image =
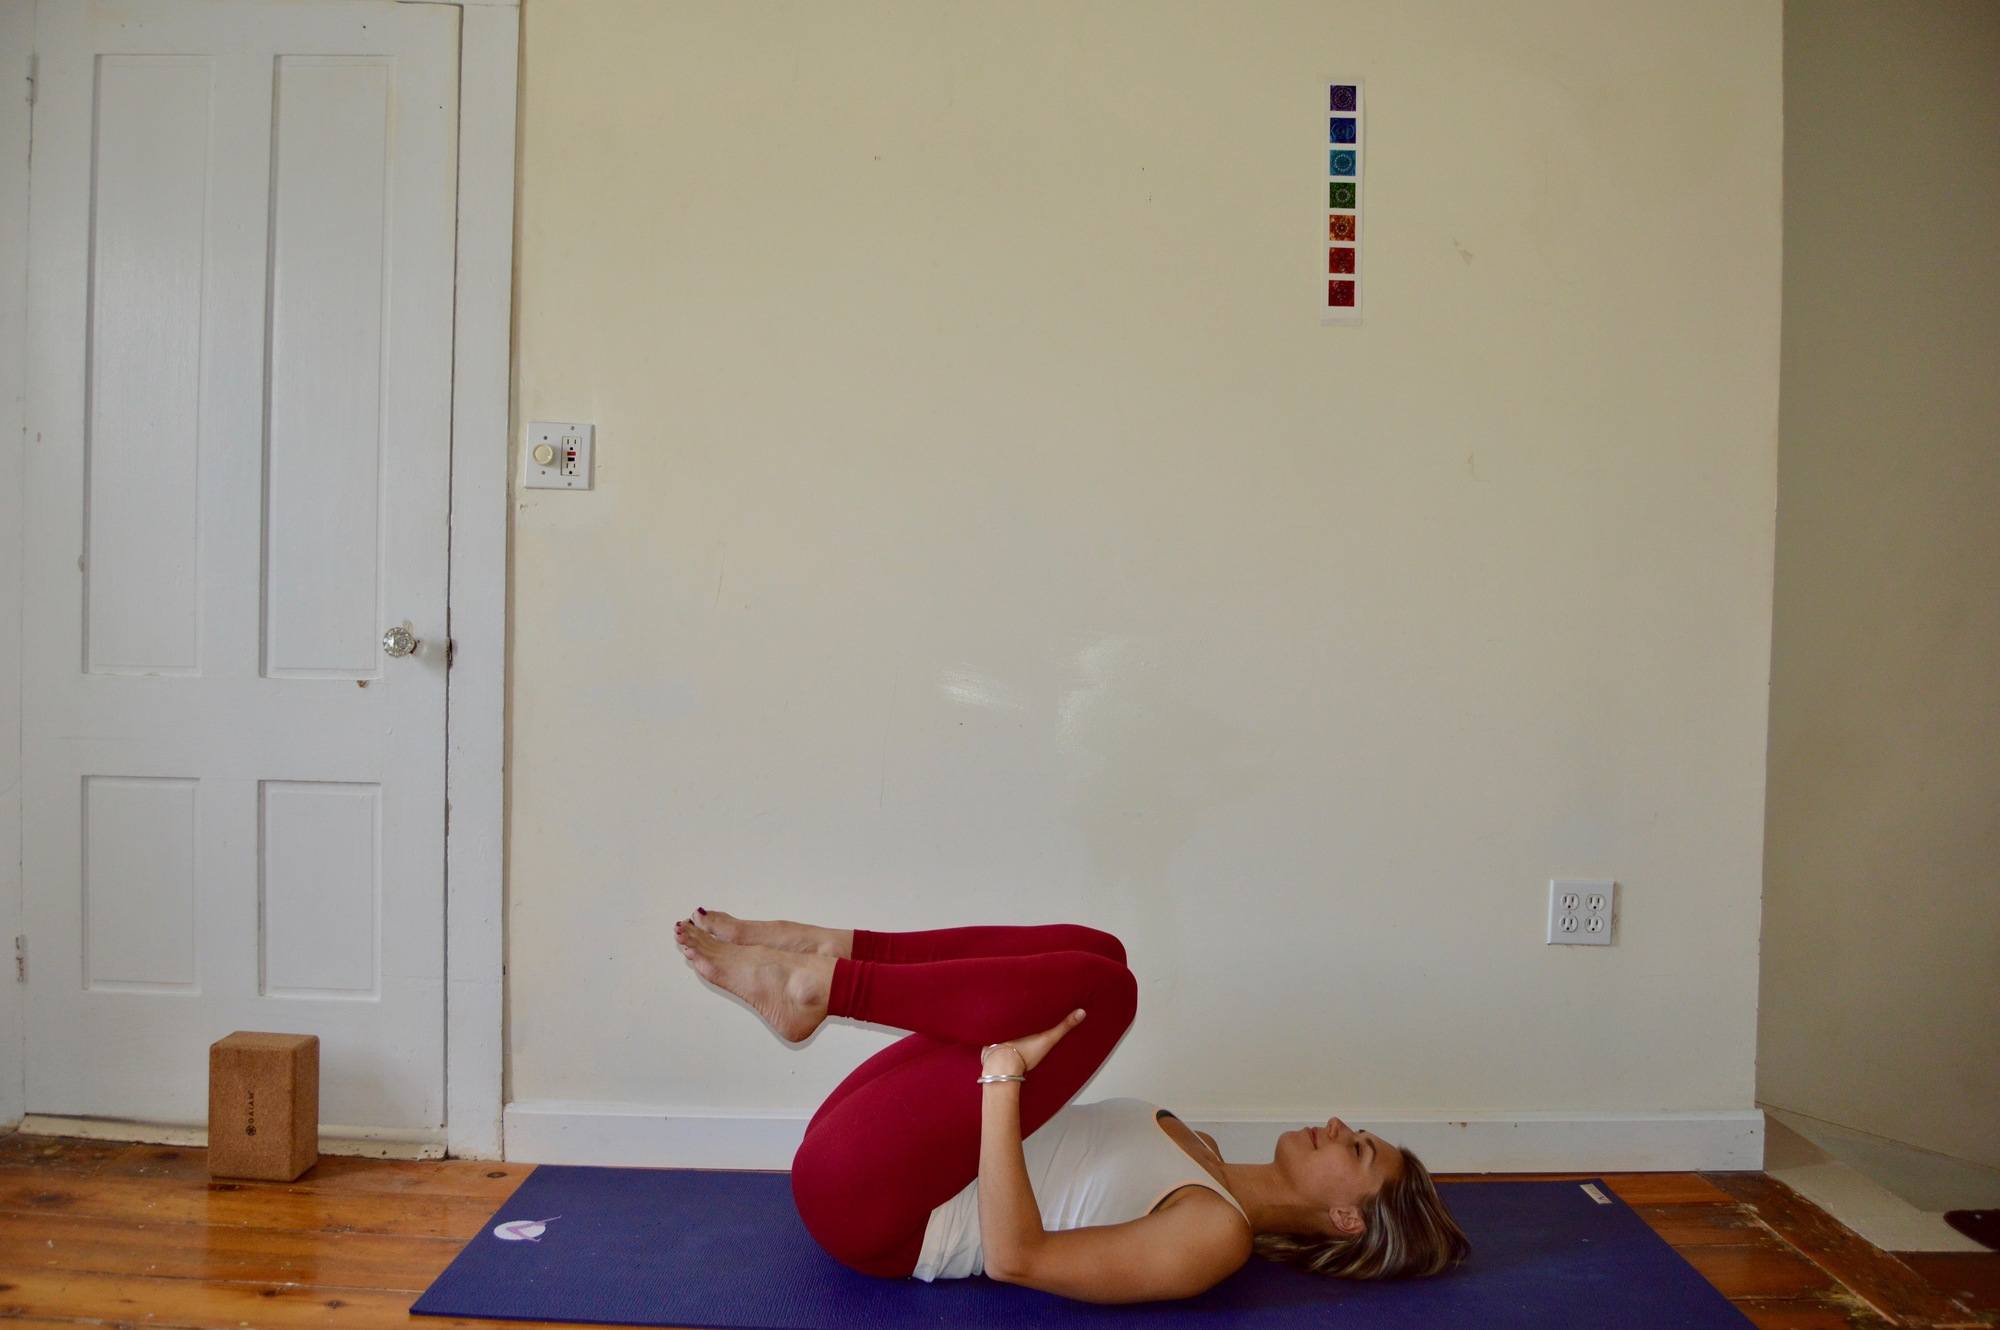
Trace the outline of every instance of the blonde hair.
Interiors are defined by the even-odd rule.
[[[1360,1232],[1328,1239],[1283,1233],[1259,1233],[1252,1240],[1256,1255],[1331,1278],[1376,1279],[1433,1276],[1463,1262],[1470,1253],[1470,1242],[1446,1209],[1427,1168],[1410,1150],[1403,1149],[1403,1173],[1385,1183],[1360,1205],[1364,1224]]]

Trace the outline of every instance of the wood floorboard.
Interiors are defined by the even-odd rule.
[[[139,1178],[50,1179],[0,1173],[0,1211],[111,1220],[126,1218],[162,1222],[261,1226],[335,1233],[363,1232],[470,1240],[498,1203],[479,1198],[422,1195],[326,1194],[269,1184],[181,1182]]]
[[[1812,1299],[1738,1299],[1734,1303],[1759,1330],[1896,1330],[1895,1324],[1864,1309],[1857,1310],[1846,1304]]]
[[[0,1264],[56,1272],[113,1274],[131,1272],[163,1277],[372,1288],[420,1293],[446,1268],[464,1244],[460,1240],[360,1233],[334,1234],[259,1227],[123,1221],[0,1213],[0,1251],[9,1254]]]
[[[497,1205],[527,1177],[533,1165],[456,1160],[431,1161],[393,1160],[324,1155],[307,1174],[290,1183],[245,1182],[249,1186],[281,1187],[316,1192],[403,1192],[419,1190],[431,1195],[459,1195],[489,1198]],[[21,1136],[16,1133],[0,1137],[0,1175],[19,1165],[31,1165],[40,1170],[101,1176],[172,1178],[208,1182],[206,1151],[200,1148]]]
[[[1929,1327],[1982,1327],[1994,1324],[1994,1319],[1937,1287],[1910,1265],[1874,1246],[1784,1184],[1763,1174],[1715,1174],[1718,1185],[1755,1213],[1760,1220],[1795,1248],[1810,1255],[1813,1262],[1877,1313],[1894,1324]]]
[[[2000,1252],[1960,1253],[1917,1252],[1899,1253],[1895,1256],[1921,1274],[1932,1286],[1954,1298],[1972,1310],[2000,1314]]]
[[[406,1309],[532,1170],[531,1164],[324,1157],[302,1178],[286,1183],[209,1179],[203,1149],[0,1134],[0,1327],[146,1326],[169,1330],[297,1330],[302,1327],[454,1326],[517,1330],[543,1323],[410,1317]],[[1763,1173],[1630,1173],[1618,1174],[1439,1175],[1444,1182],[1599,1179],[1761,1330],[2000,1330],[1991,1258],[1882,1253]]]

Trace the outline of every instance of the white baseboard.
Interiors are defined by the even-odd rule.
[[[1527,1113],[1468,1119],[1416,1115],[1351,1120],[1350,1124],[1412,1149],[1434,1173],[1536,1172],[1753,1171],[1763,1167],[1764,1117],[1756,1110],[1665,1113]],[[810,1115],[784,1112],[731,1114],[678,1111],[640,1105],[570,1101],[516,1101],[505,1108],[506,1159],[511,1162],[729,1169],[788,1170]],[[1190,1125],[1214,1135],[1226,1159],[1269,1159],[1279,1132],[1306,1124],[1294,1119],[1190,1119]]]
[[[206,1125],[35,1114],[27,1114],[17,1126],[22,1135],[70,1137],[206,1148],[207,1142]],[[407,1159],[440,1158],[445,1154],[444,1132],[320,1125],[319,1150],[321,1154]]]

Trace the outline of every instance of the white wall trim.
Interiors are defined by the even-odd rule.
[[[1522,1113],[1465,1119],[1413,1114],[1394,1118],[1353,1119],[1350,1124],[1412,1148],[1434,1173],[1701,1171],[1761,1170],[1765,1121],[1759,1109],[1734,1111],[1637,1113]],[[511,1162],[735,1169],[788,1169],[811,1115],[788,1112],[713,1114],[626,1104],[567,1101],[517,1101],[506,1106],[506,1158]],[[1246,1118],[1219,1120],[1192,1116],[1188,1123],[1213,1135],[1227,1159],[1269,1159],[1278,1133],[1304,1124],[1295,1119]]]
[[[14,938],[23,932],[25,899],[22,869],[22,692],[25,421],[29,109],[28,85],[34,28],[34,0],[0,0],[0,52],[7,53],[0,71],[0,535],[8,543],[0,551],[0,1128],[19,1121],[25,1111],[25,989],[15,978]]]
[[[21,1134],[157,1144],[202,1148],[208,1145],[206,1125],[78,1116],[27,1114],[20,1125]],[[318,1132],[319,1154],[406,1159],[436,1159],[440,1153],[437,1130],[380,1128],[321,1123]]]
[[[446,889],[446,1151],[455,1157],[498,1158],[503,1154],[504,1023],[504,775],[510,376],[519,10],[508,4],[467,4],[461,10],[458,227],[451,483],[449,630],[453,651],[447,690]]]

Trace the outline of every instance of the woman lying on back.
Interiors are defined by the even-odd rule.
[[[905,932],[827,929],[785,921],[751,921],[705,910],[676,925],[678,945],[700,976],[744,1000],[787,1042],[805,1041],[829,1014],[912,1031],[860,1064],[817,1109],[792,1166],[793,1195],[808,1232],[838,1261],[868,1275],[929,1280],[980,1274],[1082,1300],[1109,1303],[1184,1298],[1206,1291],[1255,1254],[1330,1276],[1367,1279],[1435,1275],[1465,1260],[1470,1248],[1417,1156],[1334,1118],[1283,1133],[1268,1164],[1224,1161],[1210,1136],[1192,1131],[1167,1110],[1134,1098],[1070,1103],[1135,1018],[1137,986],[1118,939],[1084,925],[984,926]]]

